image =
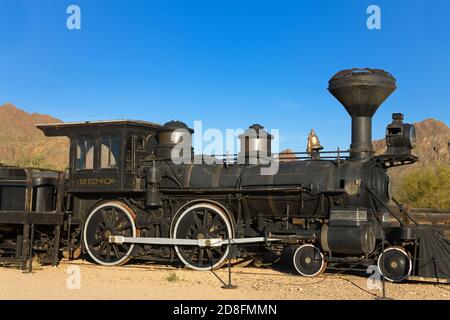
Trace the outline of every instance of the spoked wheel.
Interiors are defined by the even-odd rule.
[[[227,215],[220,207],[207,203],[200,203],[190,207],[181,213],[175,222],[173,230],[172,237],[183,239],[211,239],[216,238],[229,239],[232,235],[232,231],[231,224]],[[188,267],[195,270],[202,271],[213,270],[221,267],[227,258],[229,251],[229,247],[225,245],[218,247],[179,246],[175,246],[176,252],[181,261]]]
[[[134,223],[135,215],[129,207],[120,202],[113,201],[99,205],[89,215],[85,223],[83,233],[85,247],[90,257],[96,262],[102,265],[109,266],[115,266],[123,264],[129,261],[134,245],[125,243],[121,244],[109,243],[109,237],[113,235],[121,235],[127,237],[135,237],[139,236],[139,232],[136,228]]]
[[[325,260],[324,261],[324,256],[318,248],[310,244],[306,244],[299,247],[295,252],[293,257],[293,261],[295,269],[303,276],[309,277],[313,277],[321,274],[325,271],[327,264]]]
[[[378,267],[381,273],[386,280],[393,282],[400,282],[406,279],[410,275],[412,268],[412,263],[409,255],[403,248],[399,247],[391,247],[386,249],[385,249],[378,259]]]

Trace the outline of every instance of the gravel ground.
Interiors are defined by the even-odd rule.
[[[80,262],[62,262],[57,268],[45,267],[30,274],[23,273],[17,269],[7,268],[0,268],[0,299],[156,299],[250,299],[254,300],[265,299],[374,299],[381,291],[367,289],[367,277],[361,276],[326,273],[322,276],[310,279],[271,269],[249,267],[232,269],[233,283],[238,286],[236,290],[222,290],[220,281],[211,272],[199,272],[159,265],[144,266],[140,265],[129,265],[121,267],[103,267],[80,261]],[[387,296],[394,299],[423,299],[450,300],[450,285],[411,282],[402,284],[386,284]],[[220,278],[227,281],[227,270],[223,269],[216,272]],[[80,282],[76,276],[79,271]]]

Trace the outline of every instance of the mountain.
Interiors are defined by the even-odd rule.
[[[47,138],[40,130],[36,128],[36,124],[46,124],[62,122],[61,120],[49,116],[36,113],[30,114],[9,103],[0,106],[0,162],[7,164],[15,164],[24,166],[43,167],[62,170],[67,166],[68,160],[68,148],[69,144],[68,139],[63,137],[51,138]]]
[[[280,161],[283,162],[295,161],[296,159],[296,155],[295,155],[293,150],[291,149],[286,149],[282,151],[281,150],[279,157]]]

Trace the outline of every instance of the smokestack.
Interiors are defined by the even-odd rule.
[[[358,160],[372,157],[373,153],[372,140],[372,118],[380,105],[396,90],[396,80],[391,74],[380,69],[350,69],[341,71],[334,75],[329,81],[328,91],[345,107],[352,119],[352,140],[350,148],[350,158]]]

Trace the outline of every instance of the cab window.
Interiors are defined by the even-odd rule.
[[[76,150],[76,170],[92,170],[94,166],[94,147],[95,143],[94,139],[88,137],[85,137],[77,139]]]
[[[101,168],[104,169],[118,168],[118,164],[120,148],[120,142],[119,137],[110,136],[106,136],[101,138],[101,152],[100,154]]]
[[[140,135],[137,139],[136,144],[136,151],[141,152],[145,151],[145,137],[141,136]]]

